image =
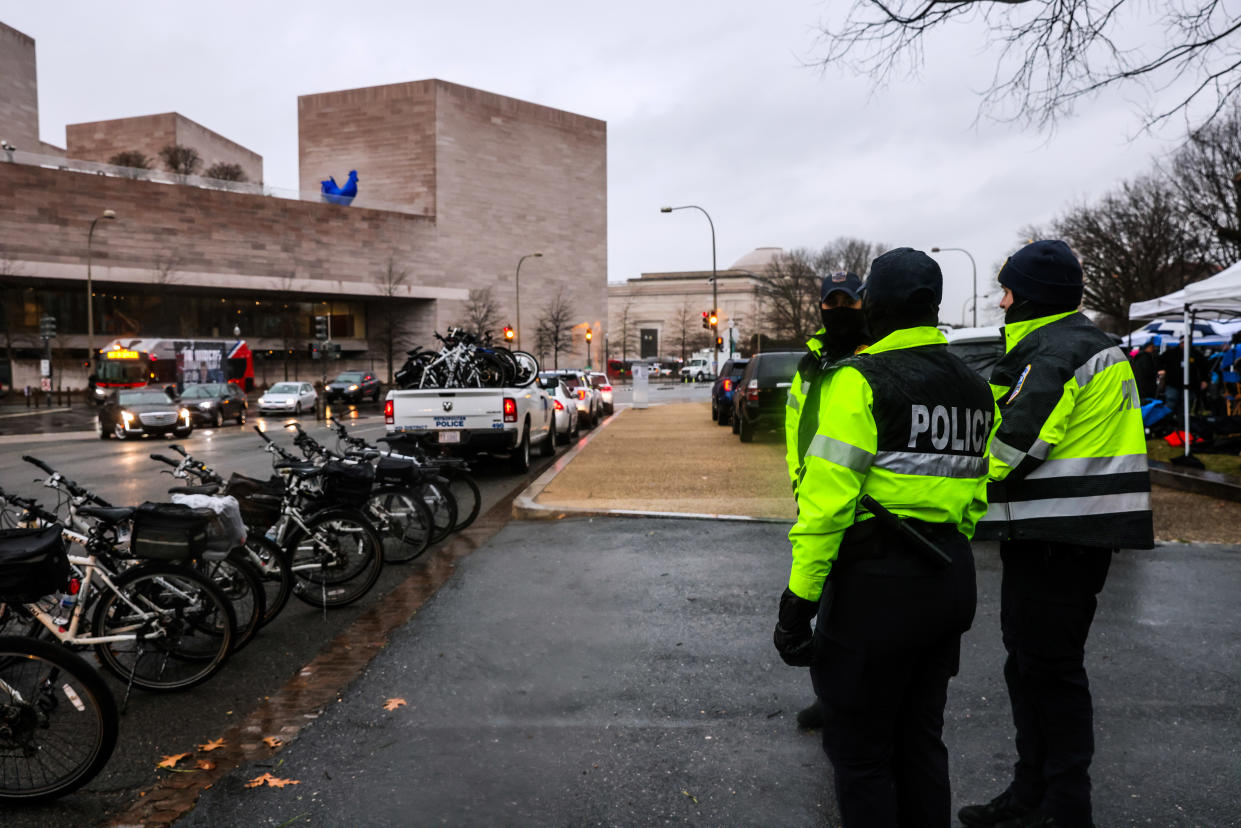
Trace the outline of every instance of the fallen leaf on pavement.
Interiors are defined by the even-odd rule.
[[[267,736],[262,740],[268,747],[275,748],[280,746],[283,744],[283,740],[277,736]]]
[[[384,709],[388,711],[394,710],[399,707],[406,705],[406,701],[402,698],[389,698],[384,705]]]
[[[300,780],[284,779],[273,776],[269,773],[265,773],[244,784],[245,788],[254,788],[266,785],[271,787],[282,788],[288,785],[300,784]]]
[[[220,738],[208,742],[208,743],[199,745],[198,750],[205,752],[209,752],[223,747],[225,743],[224,739]]]
[[[164,756],[161,761],[157,764],[157,767],[167,768],[172,769],[181,760],[189,756],[188,753],[175,754],[177,755]]]
[[[694,804],[699,804],[697,798],[691,794],[686,790],[681,790],[681,793],[691,799]]]
[[[199,759],[196,764],[196,767],[201,770],[211,771],[215,769],[216,765],[214,761],[206,759]]]

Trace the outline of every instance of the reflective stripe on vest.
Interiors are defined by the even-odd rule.
[[[1015,468],[1029,456],[1039,460],[1046,460],[1053,446],[1042,439],[1036,439],[1029,450],[1024,452],[1005,443],[996,436],[991,443],[991,454],[1011,468]]]
[[[807,450],[807,456],[814,456],[831,462],[859,473],[865,473],[873,463],[875,455],[865,450],[819,433],[812,440]]]
[[[873,466],[895,473],[903,474],[965,479],[978,478],[987,474],[988,462],[987,457],[975,457],[959,455],[944,455],[920,452],[879,451],[875,457]]]
[[[1111,457],[1077,458],[1067,458],[1047,460],[1028,475],[1026,479],[1041,479],[1061,477],[1099,476],[1116,474],[1139,473],[1148,470],[1147,457],[1144,453]]]
[[[790,391],[787,396],[786,405],[796,411],[800,411],[800,403],[796,396]]]
[[[1149,511],[1149,492],[1133,492],[1069,498],[1053,498],[1036,500],[990,503],[983,521],[1016,521],[1049,518],[1068,518],[1094,515]]]
[[[1093,377],[1111,366],[1127,361],[1122,352],[1117,347],[1112,346],[1094,355],[1074,372],[1075,379],[1079,387],[1083,387],[1088,384]]]

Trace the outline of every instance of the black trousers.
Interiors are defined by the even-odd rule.
[[[833,765],[835,788],[844,827],[950,826],[951,806],[947,751],[941,739],[948,681],[958,670],[961,634],[972,624],[976,601],[975,570],[969,543],[953,531],[940,544],[954,559],[950,569],[934,569],[891,540],[882,541],[884,557],[838,566],[833,577],[831,602],[821,602],[811,673],[816,692],[825,705],[824,748]],[[848,535],[841,555],[848,558]]]
[[[1110,549],[1031,541],[1002,542],[1001,625],[1007,657],[1004,669],[1016,732],[1017,759],[1010,791],[1019,802],[1042,809],[1067,828],[1092,825],[1089,767],[1094,751],[1092,702],[1084,662],[1085,644],[1113,554]]]

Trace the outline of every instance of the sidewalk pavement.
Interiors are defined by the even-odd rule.
[[[247,765],[208,789],[179,825],[655,825],[832,825],[838,822],[827,763],[815,734],[798,732],[793,717],[812,694],[805,671],[784,667],[770,644],[777,600],[788,571],[787,523],[683,519],[571,517],[552,521],[514,521],[459,564],[457,572],[340,697],[272,761]],[[1241,556],[1231,547],[1173,544],[1148,552],[1117,554],[1099,608],[1087,658],[1096,708],[1095,817],[1099,825],[1236,826],[1241,808],[1241,712],[1241,661]],[[991,798],[1006,784],[1013,756],[998,627],[999,560],[994,545],[978,545],[979,608],[974,628],[964,639],[961,672],[951,685],[944,729],[953,765],[954,807]],[[597,508],[651,501],[665,508],[680,501],[707,509],[697,488],[655,497],[626,472],[627,458],[605,439],[628,415],[601,430],[564,469],[596,451],[619,483],[615,503],[582,479],[562,487]],[[653,475],[671,479],[681,460],[666,450]],[[263,773],[288,782],[285,787],[246,787]]]

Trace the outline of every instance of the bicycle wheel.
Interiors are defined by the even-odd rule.
[[[50,800],[72,792],[91,780],[106,764],[115,747],[118,734],[118,716],[114,699],[103,678],[85,661],[59,645],[18,637],[0,637],[0,801],[30,804]]]
[[[475,480],[466,472],[456,469],[442,468],[437,472],[448,480],[449,489],[455,502],[457,511],[457,518],[453,531],[460,531],[471,525],[478,516],[481,506],[481,491]]]
[[[380,490],[370,497],[364,509],[379,534],[383,547],[383,559],[385,563],[402,563],[410,561],[422,554],[429,546],[433,530],[433,520],[429,509],[414,490]]]
[[[432,530],[431,543],[438,543],[450,534],[456,527],[458,510],[455,500],[446,480],[441,477],[433,477],[423,481],[420,486],[421,498],[430,511],[432,518]]]
[[[275,618],[286,605],[293,588],[294,581],[287,552],[278,545],[259,533],[251,532],[242,548],[247,558],[260,572],[265,593],[266,609],[261,623],[265,625]]]
[[[204,559],[198,562],[196,569],[219,588],[232,605],[237,624],[234,629],[233,651],[239,651],[254,638],[262,624],[266,609],[266,595],[261,574],[246,558],[245,553],[238,548],[229,552],[226,558],[212,560]]]
[[[539,366],[537,359],[530,353],[523,351],[513,351],[513,356],[517,363],[518,371],[513,383],[517,387],[525,387],[533,383],[538,378]]]
[[[135,636],[131,639],[97,644],[96,651],[102,664],[124,682],[132,679],[134,685],[153,691],[179,690],[200,684],[220,670],[231,651],[236,620],[230,601],[214,584],[192,569],[160,564],[143,564],[125,571],[115,580],[116,590],[103,593],[93,613],[92,628],[96,636]]]
[[[296,526],[285,547],[290,555],[294,584],[293,594],[300,600],[317,607],[337,607],[349,604],[365,595],[378,579],[383,563],[382,545],[378,533],[364,514],[356,510],[329,508],[313,515],[305,522],[309,533]]]

